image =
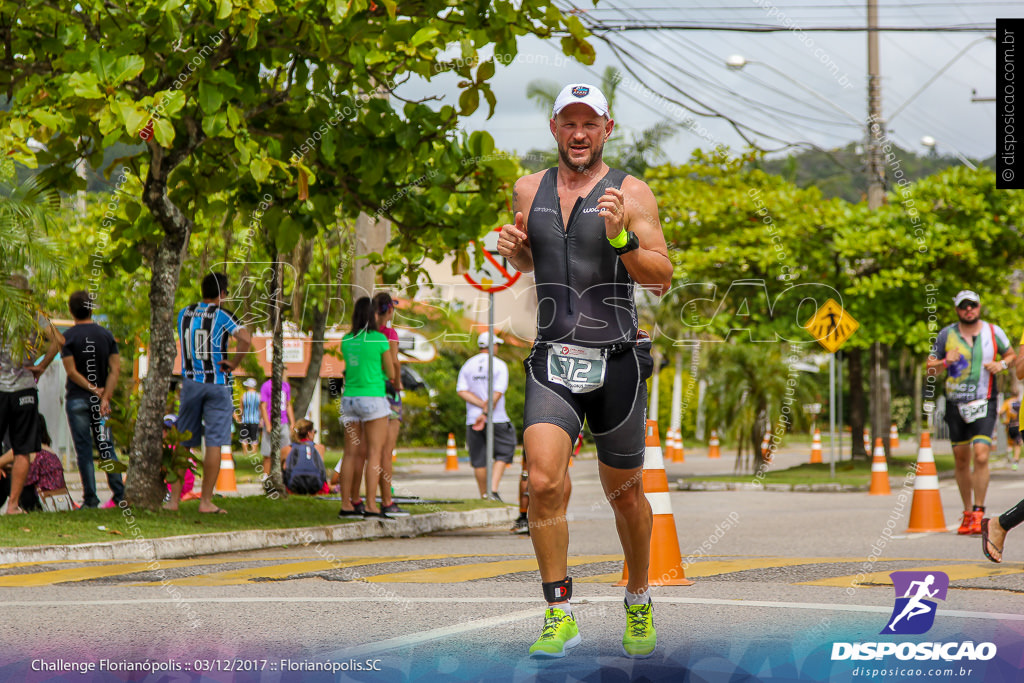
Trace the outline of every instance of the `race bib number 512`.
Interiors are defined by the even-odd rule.
[[[606,362],[602,349],[563,344],[557,345],[548,346],[548,356],[547,365],[549,381],[567,387],[572,393],[588,393],[601,387],[604,381]]]

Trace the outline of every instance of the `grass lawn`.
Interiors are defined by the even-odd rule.
[[[7,547],[38,545],[57,545],[104,542],[257,529],[296,528],[350,523],[336,518],[341,501],[295,495],[283,500],[271,500],[261,496],[215,498],[216,502],[229,511],[227,515],[199,514],[196,500],[184,502],[178,512],[133,510],[134,520],[130,520],[121,509],[93,509],[56,513],[36,512],[14,517],[5,517],[0,529],[0,545]],[[491,507],[506,507],[501,503],[475,499],[435,505],[401,505],[414,515],[443,511],[460,511]]]
[[[838,483],[844,485],[866,485],[870,483],[870,462],[863,460],[852,461],[844,460],[835,464],[836,478],[830,478],[830,467],[828,463],[814,464],[803,464],[785,469],[772,469],[768,471],[763,481],[767,483],[792,485],[803,484]],[[891,477],[903,477],[916,463],[916,456],[908,456],[891,457],[889,464],[889,473]],[[753,482],[755,477],[751,474],[743,475],[722,475],[695,477],[688,477],[686,481]],[[935,454],[938,472],[951,471],[954,465],[952,454],[946,455]]]

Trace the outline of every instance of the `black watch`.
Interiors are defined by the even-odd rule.
[[[615,248],[614,247],[616,254],[620,256],[627,253],[638,249],[640,245],[638,236],[633,232],[627,232],[627,243],[621,247]]]

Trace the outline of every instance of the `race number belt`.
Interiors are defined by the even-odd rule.
[[[547,369],[548,373],[548,381],[565,386],[573,393],[588,393],[601,387],[604,382],[606,366],[606,350],[601,348],[591,348],[565,344],[552,343],[548,347]]]
[[[987,413],[989,400],[984,398],[964,403],[956,404],[962,418],[965,423],[972,423],[978,419],[986,417]]]

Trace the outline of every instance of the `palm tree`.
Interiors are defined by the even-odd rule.
[[[0,338],[7,342],[7,349],[17,357],[28,351],[28,342],[37,330],[35,305],[29,292],[11,283],[12,276],[34,276],[45,282],[55,281],[62,263],[57,245],[50,237],[58,228],[56,217],[61,207],[60,197],[57,192],[41,184],[37,176],[29,176],[19,182],[9,174],[0,179]]]
[[[605,153],[605,163],[641,178],[650,166],[667,158],[662,149],[663,145],[682,128],[688,127],[689,122],[678,123],[665,119],[637,133],[629,131],[623,126],[617,124],[616,128],[629,132],[629,140],[614,135],[607,145]],[[527,84],[527,97],[535,102],[539,108],[550,115],[556,98],[562,86],[550,80],[536,79]],[[622,74],[615,67],[609,66],[602,73],[599,87],[608,100],[610,109],[614,112],[614,104],[618,87],[622,80]],[[533,150],[530,155],[543,158],[543,168],[557,163],[557,152]]]

